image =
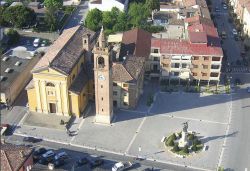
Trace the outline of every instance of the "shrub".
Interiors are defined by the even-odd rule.
[[[188,154],[189,152],[188,146],[186,146],[188,145],[184,146],[183,150],[182,148],[183,153],[184,153]]]
[[[190,134],[188,137],[189,140],[194,140],[195,137],[194,134]]]
[[[194,138],[193,145],[200,145],[201,144],[201,140],[200,142],[197,138],[195,140]]]
[[[174,139],[172,135],[168,138],[167,137],[166,145],[169,146],[174,146]]]
[[[190,148],[194,151],[197,151],[197,147],[198,146],[194,145]]]
[[[7,31],[7,35],[9,38],[8,43],[9,45],[13,45],[17,43],[18,43],[18,42],[20,38],[20,36],[17,31],[13,29],[9,29],[8,33]]]
[[[173,151],[176,152],[180,151],[178,144],[177,142],[175,145],[174,143]]]

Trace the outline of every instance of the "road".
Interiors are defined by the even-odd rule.
[[[246,84],[240,87],[236,92],[232,94],[232,113],[231,122],[228,134],[234,132],[238,133],[232,137],[228,137],[225,146],[225,148],[221,163],[221,164],[225,169],[238,171],[245,171],[250,170],[250,132],[249,134],[250,126],[249,122],[250,120],[250,93],[246,93],[246,87],[250,85],[250,74],[233,74],[232,77],[235,78],[239,78]]]
[[[192,169],[179,166],[162,163],[151,161],[140,159],[142,160],[135,160],[135,158],[108,153],[89,149],[86,149],[79,147],[67,145],[57,143],[53,142],[43,141],[42,142],[36,143],[35,146],[38,147],[44,147],[53,149],[61,151],[61,150],[65,151],[72,156],[76,156],[72,162],[75,162],[76,160],[79,156],[92,155],[102,156],[106,163],[104,167],[109,170],[116,161],[133,161],[134,165],[135,166],[131,169],[131,171],[140,170],[140,171],[146,168],[153,168],[156,170],[173,171],[171,170],[180,171],[197,171],[194,169]],[[15,144],[24,144],[23,142],[22,141],[23,137],[14,135],[12,135],[7,141],[7,142]],[[30,144],[28,143],[24,143],[26,144]]]
[[[86,14],[87,16],[88,9],[88,5],[89,1],[81,1],[81,2],[77,7],[77,8],[72,15],[69,21],[65,26],[64,29],[67,29],[78,25],[81,20],[85,20]]]
[[[235,41],[234,37],[232,33],[232,29],[236,27],[232,24],[234,23],[229,23],[228,19],[229,17],[228,10],[223,9],[222,3],[221,5],[222,0],[217,0],[219,1],[213,1],[213,11],[215,11],[215,7],[219,7],[219,11],[218,12],[214,12],[215,16],[215,20],[217,24],[217,28],[219,33],[223,32],[224,30],[227,34],[227,38],[223,40],[222,48],[226,51],[226,55],[228,56],[228,62],[232,63],[234,65],[237,60],[242,60],[240,53],[241,51],[240,45],[241,47],[241,42],[239,41]],[[215,14],[219,14],[220,15],[219,17]]]

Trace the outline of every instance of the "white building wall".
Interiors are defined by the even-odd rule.
[[[89,9],[91,10],[96,8],[100,10],[101,11],[112,11],[110,10],[114,7],[116,7],[121,11],[126,11],[127,9],[128,4],[128,0],[126,0],[125,4],[123,4],[115,0],[102,0],[102,4],[92,4],[90,1],[89,5]]]
[[[248,35],[249,37],[250,35],[250,11],[248,11],[245,7],[243,14],[243,27],[244,33]]]

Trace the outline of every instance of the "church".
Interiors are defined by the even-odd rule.
[[[81,26],[78,26],[65,30],[55,42],[51,45],[46,53],[32,70],[32,79],[26,87],[28,97],[29,111],[44,114],[53,114],[69,116],[73,115],[80,117],[83,113],[89,101],[94,101],[96,112],[95,122],[108,124],[111,123],[115,108],[135,108],[140,96],[143,92],[143,85],[145,66],[146,61],[150,52],[145,54],[136,55],[136,51],[140,50],[136,46],[137,42],[133,42],[134,48],[126,49],[127,45],[125,40],[129,37],[122,38],[121,42],[112,43],[108,43],[104,35],[103,29],[99,32],[94,32]],[[137,37],[138,33],[148,36],[148,41],[151,41],[151,34],[139,29],[133,29],[126,34],[129,35],[130,33],[132,38]],[[126,53],[120,53],[126,51]],[[150,43],[149,48],[150,51]]]

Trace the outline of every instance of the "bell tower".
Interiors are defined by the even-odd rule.
[[[106,124],[110,124],[112,120],[113,114],[113,92],[112,71],[112,63],[110,55],[110,51],[108,47],[106,45],[105,36],[104,38],[103,28],[102,28],[96,45],[95,46],[93,50],[94,56],[94,68],[95,90],[95,99],[96,111],[95,122],[100,123]]]

